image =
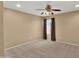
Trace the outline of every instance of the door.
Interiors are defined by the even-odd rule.
[[[51,18],[51,39],[52,41],[56,41],[55,30],[55,18]]]
[[[47,40],[47,25],[46,22],[47,24],[47,19],[44,19],[43,22],[43,39]]]

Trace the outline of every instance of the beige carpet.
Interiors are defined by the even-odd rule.
[[[10,49],[6,50],[5,55],[5,57],[20,58],[78,58],[79,56],[79,47],[77,46],[75,46],[67,44],[55,42],[53,42],[49,40],[39,40],[32,42],[28,44],[23,44],[25,45],[20,46]]]

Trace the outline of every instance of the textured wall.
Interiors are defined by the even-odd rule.
[[[56,25],[56,37],[58,41],[68,42],[71,43],[75,44],[79,44],[79,11],[76,11],[68,13],[57,15],[55,16],[56,20],[55,19]]]
[[[4,14],[4,34],[5,44],[5,48],[7,48],[15,46],[25,42],[31,41],[35,39],[39,39],[42,38],[42,21],[41,17],[35,16],[33,15],[20,12],[8,9],[5,9]]]

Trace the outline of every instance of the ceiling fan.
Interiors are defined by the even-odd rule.
[[[47,11],[49,15],[53,15],[54,14],[53,11],[61,11],[61,9],[52,9],[51,5],[49,4],[47,4],[45,8],[46,9],[35,9],[40,11],[45,10]],[[46,12],[41,12],[41,15],[45,14],[46,16]]]

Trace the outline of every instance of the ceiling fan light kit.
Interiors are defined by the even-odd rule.
[[[54,14],[53,12],[42,12],[41,15],[50,16]]]
[[[46,10],[43,12],[41,12],[41,15],[47,16],[51,16],[54,15],[53,11],[62,11],[59,9],[52,9],[51,5],[47,4],[45,9],[36,9],[39,10]]]

